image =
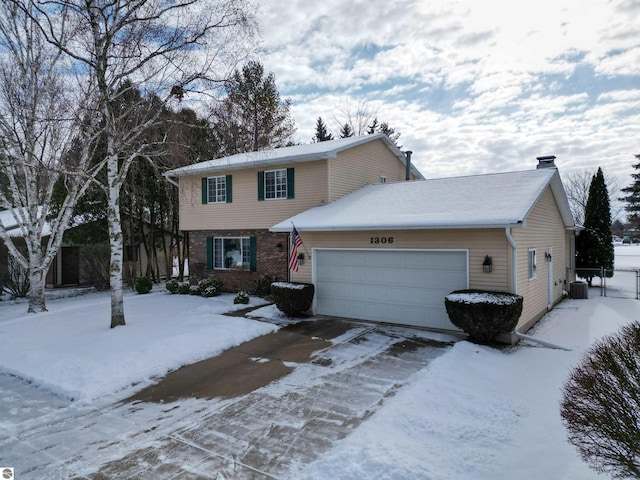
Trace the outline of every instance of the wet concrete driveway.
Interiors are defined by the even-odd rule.
[[[23,412],[21,416],[4,417],[0,409],[0,465],[15,467],[18,479],[67,478],[114,479],[294,479],[299,471],[348,434],[377,410],[418,371],[449,348],[451,343],[432,340],[433,335],[405,328],[356,323],[333,319],[320,319],[289,326],[225,352],[220,356],[185,367],[168,375],[155,385],[118,404],[86,409],[60,405],[58,399],[49,405]],[[3,390],[14,388],[10,383],[19,381],[0,377]]]

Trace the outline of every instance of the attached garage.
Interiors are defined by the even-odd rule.
[[[449,320],[444,307],[444,297],[453,290],[469,288],[468,250],[337,249],[314,249],[313,258],[314,283],[316,287],[316,310],[319,314],[416,326],[434,329],[458,330]]]

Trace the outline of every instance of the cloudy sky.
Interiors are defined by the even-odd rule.
[[[622,186],[629,184],[635,154],[640,154],[640,0],[588,1],[558,1],[324,0],[318,3],[307,0],[262,0],[259,15],[265,54],[260,57],[267,71],[274,72],[281,96],[292,99],[292,113],[297,125],[297,141],[310,142],[319,115],[335,133],[339,127],[333,118],[346,106],[366,105],[402,134],[398,143],[414,152],[413,160],[427,178],[529,169],[535,167],[537,155],[555,155],[561,172],[602,167],[606,175],[620,177]]]

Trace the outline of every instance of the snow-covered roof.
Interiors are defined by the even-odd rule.
[[[524,226],[527,216],[547,187],[551,186],[566,227],[574,226],[567,199],[557,169],[546,168],[537,170],[381,184],[366,186],[332,203],[310,209],[273,226],[270,230],[276,232],[291,231],[293,223],[298,231],[337,231],[360,230],[464,228],[490,228]]]
[[[0,211],[0,224],[6,231],[9,237],[16,238],[20,238],[24,236],[24,232],[20,225],[20,222],[16,221],[16,215],[18,219],[23,218],[27,221],[29,212],[26,208],[6,210]],[[51,234],[50,223],[45,222],[42,233],[43,236],[47,236]],[[36,214],[41,215],[43,209],[40,205]]]
[[[334,140],[259,151],[242,153],[202,162],[171,170],[163,174],[166,178],[239,169],[255,166],[273,166],[285,164],[336,158],[337,154],[343,151],[372,141],[382,140],[392,152],[404,165],[406,160],[405,156],[399,148],[383,133],[369,135],[344,138]],[[418,178],[423,178],[422,174],[412,164],[412,173]]]

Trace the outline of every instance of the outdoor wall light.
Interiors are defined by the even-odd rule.
[[[492,258],[487,255],[486,255],[482,265],[482,268],[484,273],[488,273],[492,272]]]
[[[547,262],[551,262],[552,260],[552,254],[548,252],[545,252],[545,258]]]
[[[276,246],[276,250],[277,252],[282,253],[283,249],[283,245],[282,243],[278,243]]]
[[[302,253],[297,256],[298,264],[302,265],[304,262],[305,257],[303,253]]]

